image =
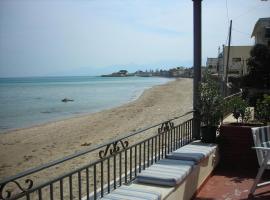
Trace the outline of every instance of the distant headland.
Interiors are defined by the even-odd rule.
[[[188,78],[192,78],[193,76],[193,67],[191,68],[179,67],[175,67],[177,68],[172,68],[168,70],[147,70],[143,71],[139,70],[135,72],[131,73],[130,73],[126,70],[120,70],[120,71],[105,75],[101,75],[101,77],[128,77],[132,76],[147,77],[162,77],[173,78],[177,77]]]

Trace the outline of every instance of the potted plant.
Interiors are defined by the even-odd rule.
[[[222,114],[223,99],[221,95],[220,96],[219,88],[217,84],[214,80],[211,79],[210,74],[206,73],[204,82],[201,83],[200,90],[200,99],[201,97],[200,106],[201,127],[201,131],[202,141],[206,143],[214,143],[216,140],[216,133]]]

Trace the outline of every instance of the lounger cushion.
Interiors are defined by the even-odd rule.
[[[191,172],[192,168],[195,164],[194,162],[190,161],[175,160],[169,159],[164,159],[159,161],[145,170],[140,173],[137,177],[137,181],[140,183],[144,183],[157,185],[170,186],[174,186],[181,183],[190,172]]]
[[[160,200],[161,198],[161,194],[159,193],[143,189],[134,188],[127,186],[120,186],[122,187],[118,188],[109,194],[102,198],[102,199],[107,200]]]

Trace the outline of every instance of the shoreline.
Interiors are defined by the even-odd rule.
[[[192,109],[192,79],[178,79],[161,85],[157,85],[147,89],[135,100],[126,103],[113,108],[103,110],[98,112],[56,121],[28,128],[24,128],[6,133],[1,133],[0,144],[0,149],[4,149],[0,153],[1,160],[0,169],[0,179],[13,175],[28,169],[68,155],[93,145],[102,143],[107,140],[120,136],[125,133],[134,131],[157,122],[160,122]],[[76,166],[80,164],[75,162]]]
[[[64,121],[67,120],[74,118],[78,118],[88,116],[97,113],[120,107],[136,101],[143,95],[143,93],[150,89],[158,86],[165,85],[176,80],[177,79],[174,79],[168,78],[168,80],[166,83],[162,83],[155,85],[133,94],[128,101],[125,102],[116,106],[112,106],[108,108],[102,109],[95,111],[89,111],[78,113],[70,113],[69,116],[63,117],[65,116],[60,116],[55,118],[55,119],[50,120],[39,123],[23,126],[25,127],[12,128],[4,130],[0,130],[0,135],[5,134],[9,134],[9,133],[37,127],[39,127],[47,125],[51,123]]]

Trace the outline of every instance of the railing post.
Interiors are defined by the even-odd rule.
[[[193,48],[194,53],[193,58],[194,58],[193,65],[194,70],[193,87],[193,108],[195,112],[194,113],[193,134],[193,138],[199,139],[200,137],[200,115],[199,110],[200,100],[199,87],[201,80],[201,1],[203,0],[193,0],[193,16],[194,34],[193,32],[194,40],[194,50]]]

